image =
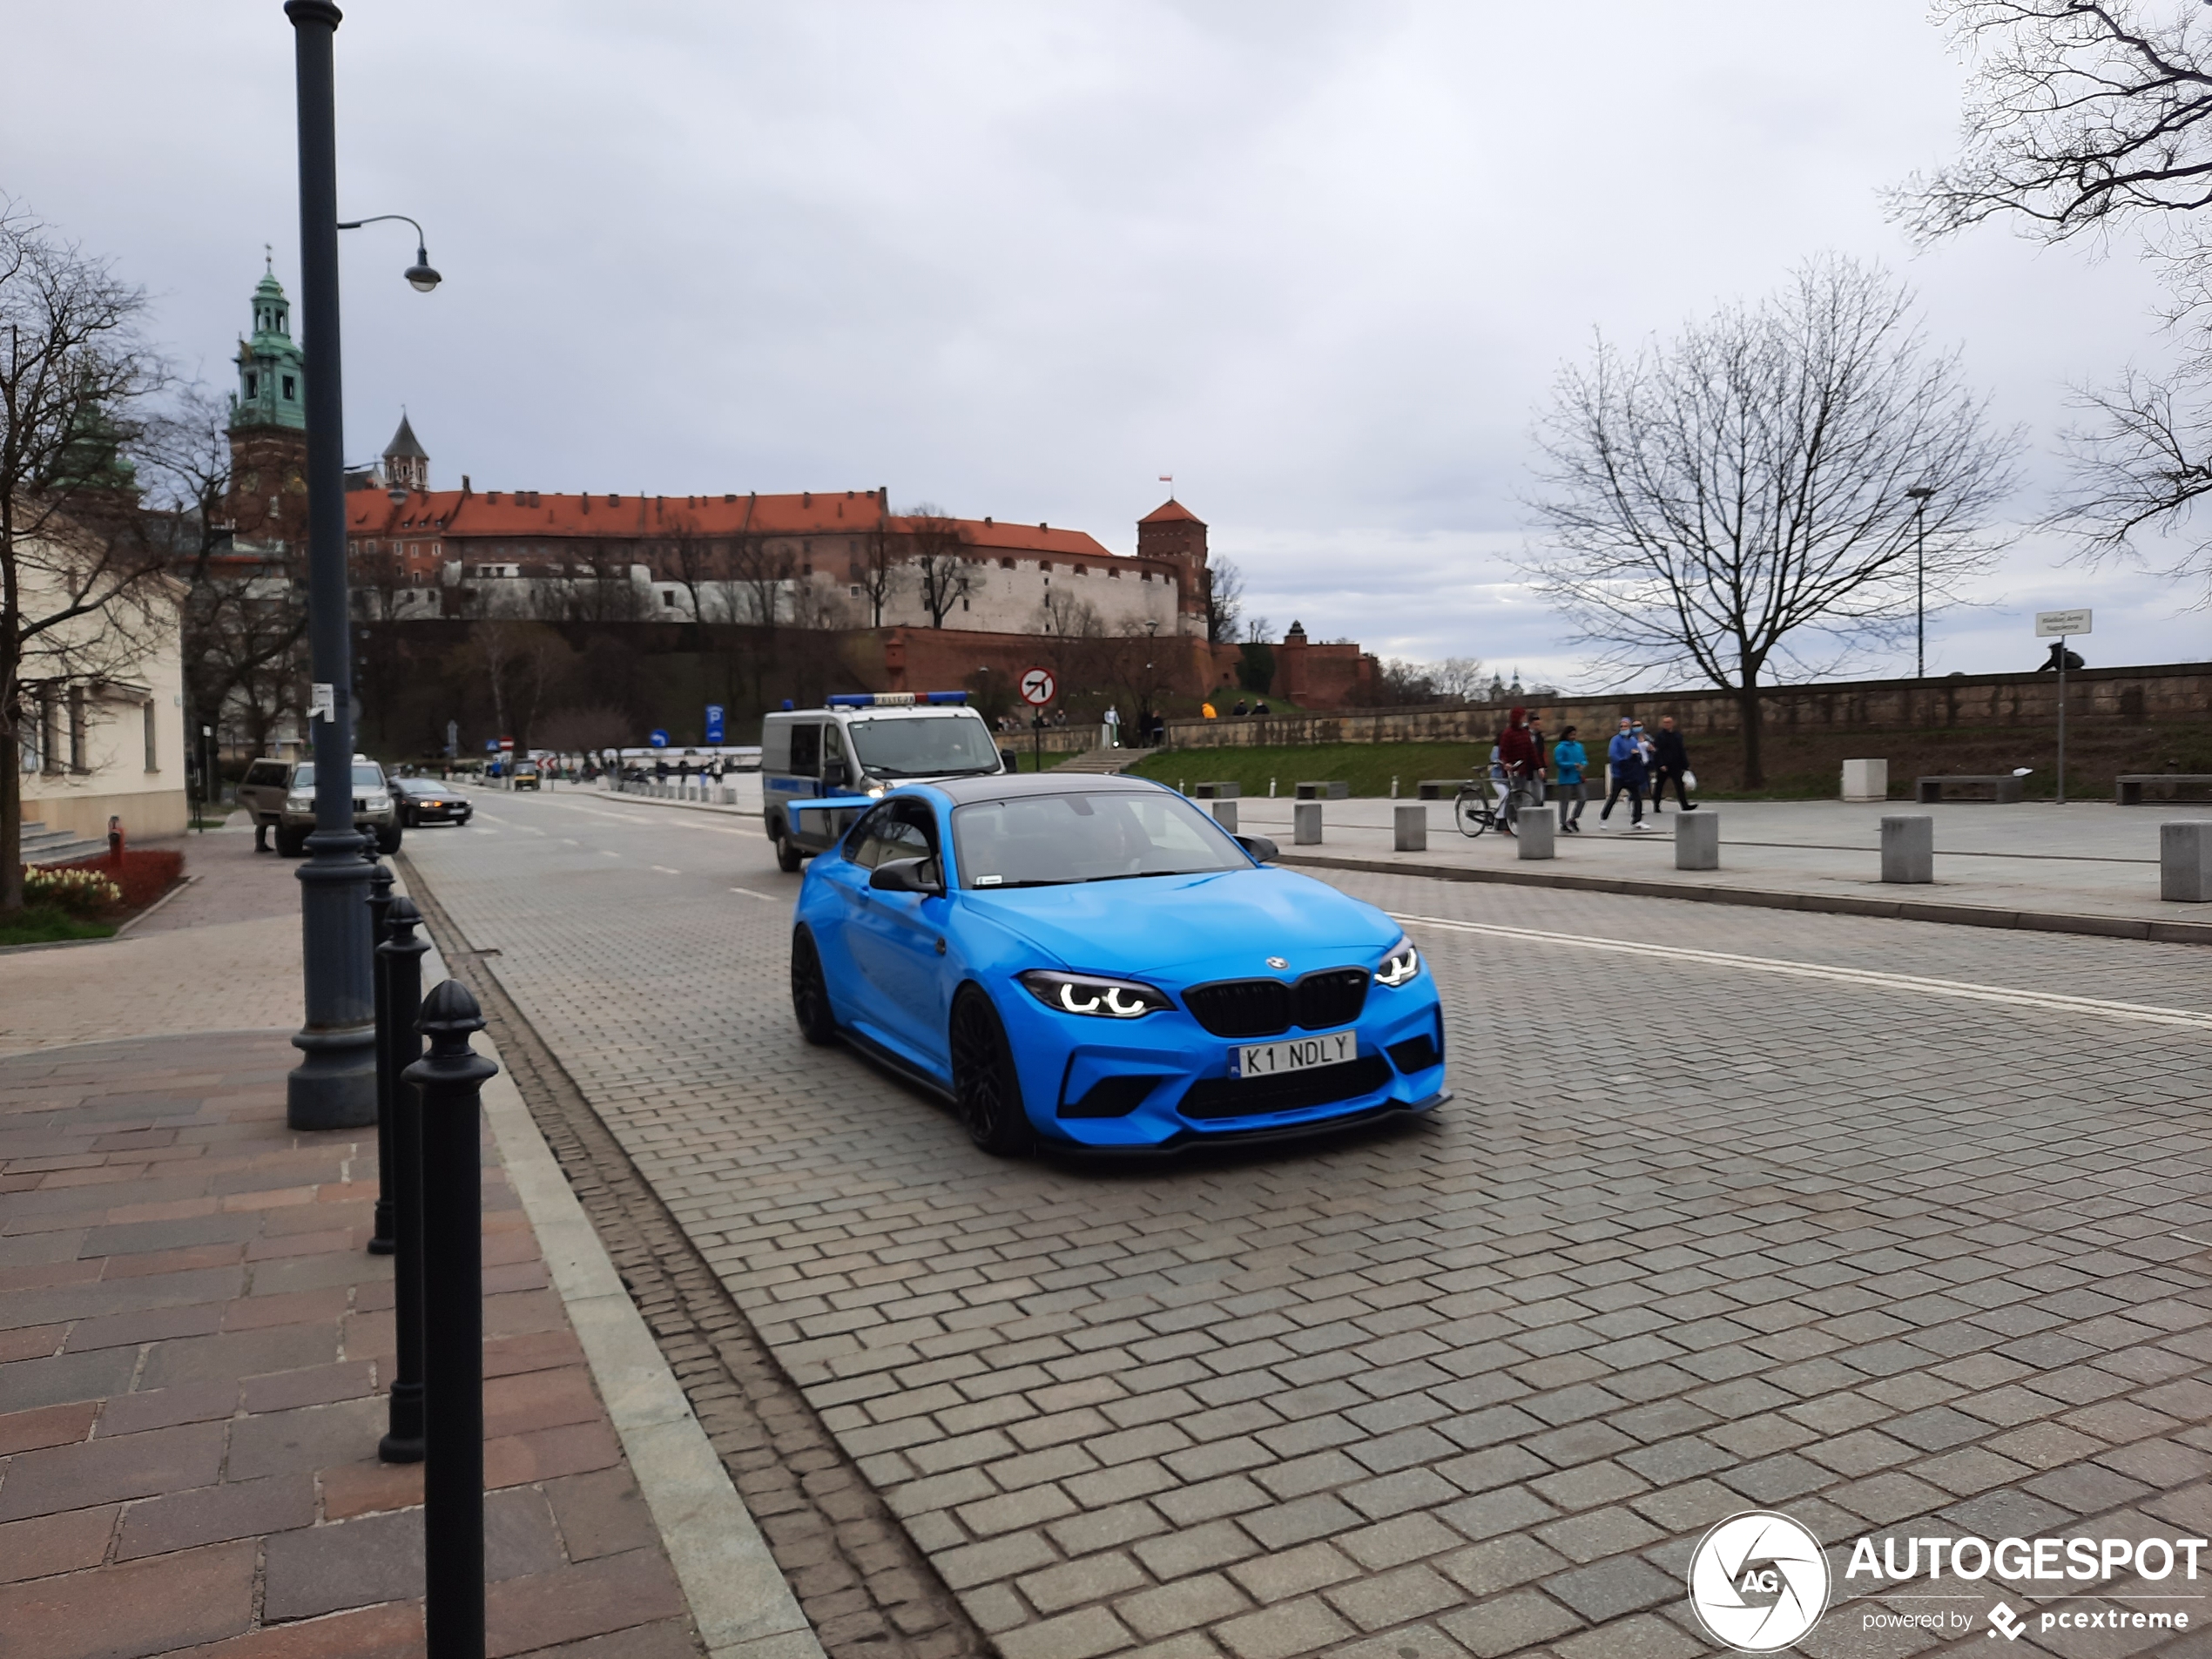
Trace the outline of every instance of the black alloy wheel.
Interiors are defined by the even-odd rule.
[[[997,1157],[1015,1157],[1031,1150],[1035,1139],[1022,1104],[1019,1082],[1002,1024],[986,995],[971,986],[958,995],[951,1016],[950,1044],[955,1099],[964,1126],[977,1147]]]
[[[794,1014],[805,1041],[815,1046],[829,1046],[836,1042],[837,1029],[816,945],[809,930],[802,926],[794,932],[791,958],[791,982]]]

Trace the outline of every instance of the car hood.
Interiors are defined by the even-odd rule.
[[[990,892],[967,889],[960,897],[970,908],[1039,948],[1060,966],[1103,973],[1170,975],[1190,982],[1285,972],[1267,967],[1268,956],[1284,958],[1292,975],[1382,951],[1403,931],[1379,909],[1307,877],[1272,867],[1239,871]]]

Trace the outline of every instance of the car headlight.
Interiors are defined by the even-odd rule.
[[[313,796],[295,793],[287,796],[287,811],[302,812],[313,810],[314,804]]]
[[[1393,946],[1382,964],[1374,971],[1373,977],[1376,982],[1386,987],[1400,986],[1417,976],[1420,970],[1420,963],[1417,950],[1410,941],[1403,938]]]
[[[388,796],[372,794],[364,798],[365,802],[364,810],[370,812],[379,812],[388,809],[392,803]]]
[[[1173,1006],[1163,992],[1141,983],[1095,975],[1032,969],[1017,976],[1024,987],[1042,1003],[1056,1011],[1104,1018],[1133,1019]]]

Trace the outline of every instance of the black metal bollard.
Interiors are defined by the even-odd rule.
[[[393,900],[394,877],[389,867],[374,860],[374,842],[368,853],[373,864],[368,902],[371,918],[372,981],[377,1037],[376,1058],[377,1136],[379,1167],[379,1193],[374,1206],[373,1235],[366,1248],[370,1253],[392,1254],[395,1248],[392,1121],[395,1072],[389,1062],[389,1005],[386,981],[386,964],[380,950],[387,936],[388,918]]]
[[[415,935],[421,916],[409,899],[393,899],[386,921],[387,939],[378,948],[378,981],[389,1016],[380,1024],[379,1074],[391,1078],[387,1188],[394,1197],[395,1366],[388,1401],[388,1432],[380,1443],[379,1457],[388,1462],[417,1462],[424,1458],[423,1211],[421,1108],[420,1091],[404,1075],[420,1056],[421,961],[430,947]]]
[[[470,1049],[469,1036],[486,1023],[468,989],[448,978],[425,998],[418,1028],[429,1040],[430,1052],[402,1074],[421,1095],[424,1218],[423,1291],[426,1408],[425,1516],[427,1659],[483,1659],[485,1635],[483,1516],[481,1087],[498,1069]]]

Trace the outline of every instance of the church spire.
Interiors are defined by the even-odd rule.
[[[276,427],[304,431],[306,424],[304,394],[304,354],[289,333],[289,300],[273,271],[273,253],[269,253],[264,277],[256,284],[252,298],[253,325],[251,336],[240,341],[238,353],[239,383],[233,399],[230,425],[233,430],[254,427]]]
[[[404,408],[401,423],[382,454],[386,484],[390,487],[418,490],[428,489],[428,455],[414,434]]]

